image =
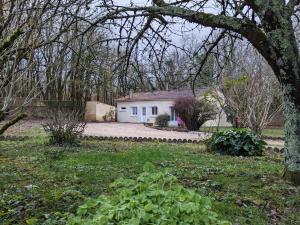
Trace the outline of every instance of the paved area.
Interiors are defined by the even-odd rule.
[[[210,134],[205,133],[201,132],[189,132],[165,131],[147,127],[142,124],[120,123],[88,123],[86,129],[84,133],[86,135],[105,136],[124,137],[144,137],[159,138],[184,139],[193,140],[206,139]],[[280,140],[266,140],[269,146],[280,147],[284,147],[284,141]]]
[[[274,140],[266,139],[268,140],[264,140],[267,142],[268,146],[277,147],[281,148],[284,147],[284,141],[282,140]]]
[[[193,133],[189,132],[165,131],[147,127],[142,124],[120,123],[88,123],[86,129],[84,133],[86,135],[105,136],[126,137],[146,137],[157,138],[186,139],[190,140],[203,139],[208,136],[206,134],[201,132]]]
[[[164,131],[146,127],[142,124],[118,123],[88,123],[85,131],[85,135],[107,136],[130,137],[145,137],[160,138],[193,139],[202,139],[206,138],[210,134],[200,133],[191,133],[171,131]],[[34,120],[24,120],[15,125],[8,130],[5,134],[8,135],[28,135],[26,136],[36,135],[37,131],[43,132],[41,125],[44,121]],[[283,140],[266,140],[269,146],[277,147],[281,148],[285,145]]]

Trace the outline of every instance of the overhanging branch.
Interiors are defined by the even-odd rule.
[[[300,4],[300,0],[290,0],[287,4],[287,6],[286,6],[289,13],[289,16],[293,14],[294,12],[294,8]]]
[[[158,14],[158,15],[174,17],[181,18],[192,23],[195,23],[203,26],[224,29],[238,33],[249,40],[258,50],[265,58],[269,58],[271,51],[268,39],[266,35],[263,30],[256,26],[256,24],[248,20],[236,18],[231,16],[217,15],[209,13],[199,12],[175,6],[165,6],[161,7],[157,6],[153,6],[149,7],[145,7],[140,10],[153,14]]]

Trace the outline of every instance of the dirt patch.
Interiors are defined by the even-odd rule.
[[[35,134],[37,130],[42,130],[42,126],[43,120],[22,120],[8,129],[5,133],[5,135],[12,135],[16,136],[21,135],[33,135]],[[7,121],[0,123],[0,127],[1,126]]]

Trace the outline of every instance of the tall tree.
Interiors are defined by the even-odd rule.
[[[119,5],[114,4],[114,1],[104,1],[103,6],[109,10],[108,14],[98,20],[98,22],[104,22],[108,20],[123,19],[130,21],[131,26],[127,26],[131,31],[134,23],[129,19],[139,17],[146,18],[144,24],[135,37],[131,39],[131,46],[134,46],[146,34],[151,32],[161,36],[161,30],[152,28],[157,26],[164,27],[168,27],[168,20],[173,17],[173,22],[180,22],[178,18],[184,21],[207,27],[218,28],[224,31],[240,35],[248,40],[266,60],[271,67],[279,82],[283,91],[285,107],[285,130],[286,140],[285,163],[285,177],[290,180],[300,184],[300,65],[298,44],[295,35],[294,29],[297,24],[293,24],[293,15],[296,14],[300,4],[300,0],[270,0],[266,1],[258,0],[245,0],[237,1],[233,0],[223,1],[213,1],[207,0],[195,1],[197,0],[169,1],[168,3],[163,0],[153,0],[153,5],[123,7]],[[215,8],[214,12],[207,10],[211,8],[212,4]]]
[[[11,119],[0,127],[0,136],[7,129],[24,117],[23,110],[38,93],[42,88],[40,71],[46,71],[47,75],[51,76],[51,71],[47,71],[44,65],[45,60],[43,58],[45,52],[40,51],[42,47],[48,46],[59,40],[61,36],[67,32],[77,18],[72,15],[84,11],[84,7],[91,1],[75,0],[71,2],[66,1],[44,0],[0,0],[0,99],[0,122]],[[14,104],[18,98],[18,104]],[[46,81],[44,87],[49,83]]]

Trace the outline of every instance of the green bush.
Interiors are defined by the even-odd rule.
[[[170,122],[170,116],[167,114],[163,114],[156,117],[156,124],[160,127],[167,127],[168,125],[169,120]]]
[[[232,223],[220,220],[217,215],[212,209],[210,200],[178,184],[175,177],[165,171],[156,173],[152,172],[151,168],[148,164],[148,169],[144,169],[145,172],[140,175],[136,180],[124,179],[120,179],[114,182],[111,186],[113,192],[111,196],[103,195],[95,199],[90,199],[83,205],[78,208],[77,216],[71,216],[68,220],[69,225],[93,224],[102,225],[148,225],[152,224],[171,225],[196,225],[216,225],[220,224],[225,225]]]
[[[214,151],[222,154],[236,156],[261,156],[266,146],[266,142],[262,140],[255,134],[251,131],[247,129],[234,129],[230,130],[224,131],[214,133],[212,137],[209,142],[210,148]]]

